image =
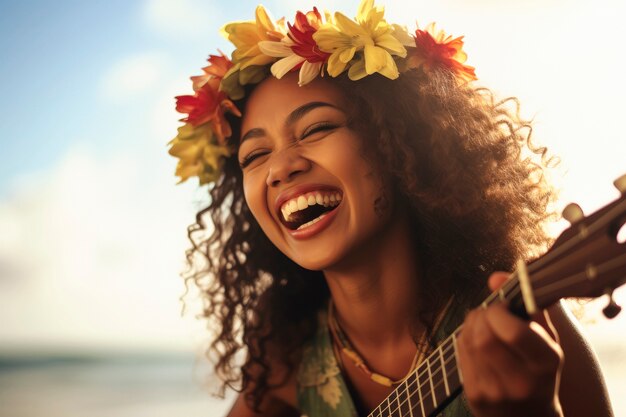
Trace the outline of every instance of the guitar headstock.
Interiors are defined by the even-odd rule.
[[[563,210],[563,217],[571,223],[570,227],[561,233],[551,248],[545,255],[528,265],[528,271],[531,276],[533,290],[537,305],[544,307],[551,305],[559,299],[567,297],[593,298],[608,294],[610,298],[609,304],[604,310],[605,315],[611,318],[617,315],[621,309],[612,299],[613,290],[626,283],[626,244],[624,237],[626,233],[626,175],[623,175],[614,182],[621,194],[620,198],[586,217],[578,204],[570,204]]]

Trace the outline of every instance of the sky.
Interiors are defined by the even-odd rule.
[[[227,21],[253,19],[256,1],[147,0],[94,2],[33,0],[26,2],[0,0],[0,255],[0,346],[18,349],[116,349],[193,350],[206,335],[192,314],[180,317],[184,287],[178,273],[184,268],[185,232],[204,196],[194,183],[177,185],[173,173],[176,161],[167,154],[167,142],[176,134],[179,116],[174,110],[174,96],[192,92],[188,76],[199,74],[209,53],[233,51],[217,30]],[[522,115],[535,120],[534,138],[562,160],[552,179],[562,188],[560,206],[576,200],[588,214],[619,195],[610,182],[626,172],[626,137],[621,126],[626,88],[622,81],[623,57],[619,44],[626,34],[621,18],[626,11],[622,1],[508,0],[444,0],[436,1],[385,1],[387,20],[413,26],[435,21],[451,35],[465,35],[468,64],[477,67],[478,83],[494,90],[499,97],[519,96]],[[599,318],[595,304],[590,306],[585,328],[599,353],[625,350],[626,326],[623,315],[611,323]],[[276,0],[263,3],[275,16],[291,19],[296,9],[307,10],[311,5],[356,14],[358,0],[305,2]],[[623,289],[617,298],[626,301]],[[621,371],[613,377],[624,381]]]

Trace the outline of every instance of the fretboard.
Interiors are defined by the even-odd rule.
[[[462,390],[462,376],[457,366],[456,340],[463,328],[459,327],[438,346],[393,392],[370,413],[367,417],[382,417],[386,416],[401,417],[434,417],[444,409]],[[514,274],[499,291],[492,293],[482,304],[483,308],[499,300],[506,300],[511,301],[520,299],[520,288],[517,278]]]

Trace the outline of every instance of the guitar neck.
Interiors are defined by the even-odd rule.
[[[370,413],[367,417],[428,417],[435,416],[449,404],[462,390],[462,377],[457,366],[456,340],[462,329],[460,326],[449,336],[383,401]],[[507,300],[512,305],[522,309],[520,313],[524,314],[521,299],[521,292],[518,279],[515,275],[498,291],[491,294],[480,306],[485,307],[499,300]]]

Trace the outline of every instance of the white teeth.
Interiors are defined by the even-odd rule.
[[[315,192],[304,195],[301,195],[286,202],[280,208],[282,216],[285,220],[289,220],[290,215],[297,211],[305,209],[309,206],[317,204],[322,205],[325,207],[331,206],[332,207],[336,206],[342,200],[341,194],[337,193],[331,194],[322,194],[326,192]]]
[[[313,224],[314,224],[322,219],[327,214],[323,214],[318,217],[298,227],[296,230],[300,230]]]
[[[297,206],[298,210],[302,210],[308,207],[308,204],[307,199],[303,196],[299,196],[297,200]]]

